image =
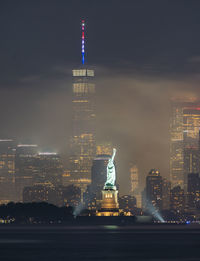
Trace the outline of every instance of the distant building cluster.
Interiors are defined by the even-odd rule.
[[[138,208],[142,208],[142,212],[148,214],[148,213],[158,217],[158,214],[167,220],[182,220],[189,219],[199,220],[200,218],[199,192],[200,188],[199,178],[200,168],[200,102],[194,97],[186,96],[188,97],[175,97],[171,99],[170,133],[170,171],[168,179],[162,177],[157,169],[151,169],[146,178],[146,182],[144,191],[139,181],[141,180],[138,169],[136,165],[131,165],[130,170],[131,195],[136,198],[136,205]]]
[[[171,182],[162,177],[157,169],[152,169],[149,173],[146,178],[146,185],[142,195],[143,202],[142,207],[143,211],[152,215],[162,214],[162,217],[168,220],[183,220],[187,217],[196,220],[200,220],[200,178],[198,173],[189,173],[187,176],[187,192],[180,185],[172,187]]]
[[[38,146],[34,144],[16,144],[13,140],[9,139],[1,139],[0,142],[0,203],[5,203],[11,201],[15,202],[30,201],[50,201],[50,196],[55,190],[55,188],[59,195],[58,188],[63,185],[63,179],[65,175],[63,167],[62,160],[59,154],[54,152],[39,152]],[[55,198],[58,196],[51,196]]]
[[[98,153],[103,153],[96,156],[91,163],[91,167],[89,171],[89,176],[91,181],[84,191],[82,185],[74,181],[73,173],[74,169],[70,170],[66,170],[63,166],[63,159],[57,152],[40,152],[37,144],[16,144],[16,142],[11,139],[0,139],[0,204],[4,204],[11,201],[16,202],[46,202],[54,204],[58,206],[71,206],[76,207],[82,202],[86,206],[94,204],[94,208],[96,208],[101,200],[101,191],[104,185],[106,178],[106,167],[110,155],[102,154],[105,152],[110,151],[111,144],[98,144]],[[95,202],[90,203],[93,198]]]
[[[144,190],[141,188],[141,184],[139,184],[140,177],[138,169],[136,165],[132,165],[130,168],[130,173],[131,193],[136,199],[136,203],[137,207],[142,208],[143,213],[155,214],[159,213],[167,219],[171,219],[184,220],[187,216],[191,219],[200,219],[199,191],[200,189],[199,177],[200,169],[200,104],[195,97],[187,97],[171,98],[171,105],[170,130],[170,171],[168,179],[162,177],[157,169],[152,169],[146,177],[146,182]]]

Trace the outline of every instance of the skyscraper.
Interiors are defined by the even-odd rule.
[[[183,179],[184,181],[183,174],[183,106],[182,101],[174,99],[173,99],[171,103],[171,107],[170,128],[170,180],[172,184],[172,187],[179,185],[183,186]]]
[[[194,166],[198,148],[199,148],[199,139],[200,117],[200,110],[199,103],[195,97],[188,97],[186,98],[176,98],[172,99],[171,109],[170,128],[170,180],[172,184],[172,187],[179,185],[186,190],[187,176],[189,167],[186,161],[189,162],[188,155],[192,155],[193,159]]]
[[[162,195],[163,197],[162,190],[163,186],[162,185],[162,178],[160,175],[159,171],[155,169],[152,169],[146,178],[146,198],[147,208],[151,208],[152,205],[156,210],[162,210]]]
[[[184,182],[184,187],[185,191],[187,191],[188,181],[188,174],[193,173],[199,173],[199,149],[196,147],[188,147],[184,148]]]
[[[131,193],[133,193],[137,190],[135,189],[138,189],[139,181],[139,173],[138,169],[136,165],[131,165],[130,169],[130,173],[131,187]]]
[[[78,69],[73,69],[73,97],[72,101],[73,109],[73,116],[71,144],[71,154],[70,161],[71,177],[73,184],[80,186],[82,190],[85,190],[87,186],[91,181],[91,171],[92,161],[95,155],[95,120],[94,99],[95,93],[94,74],[94,70],[88,69],[85,65],[85,23],[83,19],[82,24],[82,41],[81,39],[82,47],[82,67]]]
[[[199,142],[199,138],[200,120],[200,104],[198,103],[194,103],[192,104],[191,104],[184,106],[183,111],[183,129],[184,147],[188,146],[198,148]]]
[[[49,183],[54,186],[57,186],[62,185],[62,180],[63,168],[60,156],[58,153],[52,152],[39,152],[37,156],[35,161],[36,173],[34,177],[34,184],[40,184]]]
[[[184,127],[183,134],[183,144],[184,166],[183,164],[184,170],[184,185],[185,193],[187,190],[187,178],[189,173],[199,173],[199,161],[200,157],[199,142],[200,117],[200,108],[198,104],[194,104],[193,106],[189,106],[184,108],[183,113],[183,129]]]
[[[18,201],[22,201],[23,189],[27,186],[32,186],[34,182],[34,178],[37,172],[36,164],[35,163],[37,156],[38,151],[37,153],[38,148],[37,145],[33,144],[19,144],[16,149],[15,164],[15,178],[16,196],[16,200]]]
[[[130,174],[131,190],[131,195],[135,197],[136,199],[136,203],[138,208],[141,208],[142,206],[142,196],[141,191],[139,187],[139,171],[137,165],[131,164],[130,169]]]
[[[171,211],[172,210],[176,212],[183,212],[185,208],[185,198],[184,189],[183,189],[179,186],[174,187],[171,191],[170,204]]]
[[[163,178],[162,187],[162,209],[165,210],[169,210],[170,208],[170,197],[171,185],[170,181],[169,181],[165,178]]]
[[[15,191],[14,187],[15,181],[15,145],[13,140],[11,139],[0,139],[0,201],[1,203],[11,201],[15,201],[15,195],[14,191]]]
[[[189,173],[188,176],[188,184],[187,189],[188,195],[188,201],[187,201],[189,209],[190,208],[196,208],[196,202],[199,201],[200,185],[200,178],[198,173]]]
[[[112,144],[108,142],[104,142],[102,143],[98,143],[96,146],[96,155],[112,155],[112,151],[113,147],[112,149]]]

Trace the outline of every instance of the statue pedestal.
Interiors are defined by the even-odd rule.
[[[115,186],[104,186],[104,188],[102,191],[102,196],[101,209],[98,211],[97,216],[118,216],[119,214],[118,194],[118,191]]]

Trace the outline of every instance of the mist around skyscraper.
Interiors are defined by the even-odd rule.
[[[86,45],[87,41],[87,22],[81,20],[81,60],[78,66],[70,69],[72,73],[71,98],[71,134],[67,143],[69,147],[57,153],[57,149],[45,150],[40,144],[30,143],[22,143],[16,139],[2,137],[0,141],[0,204],[6,204],[13,202],[22,202],[26,203],[45,202],[61,207],[73,207],[77,215],[96,215],[102,205],[102,192],[106,179],[107,165],[112,153],[113,139],[103,138],[98,132],[98,117],[96,102],[99,86],[96,85],[96,75],[99,71],[87,61]],[[120,182],[123,176],[122,170],[118,161],[115,162],[117,173],[117,188],[120,193],[115,195],[119,204],[119,215],[130,216],[152,216],[155,220],[160,222],[169,221],[184,222],[188,220],[200,220],[200,179],[199,175],[200,169],[200,102],[197,97],[188,95],[182,96],[174,95],[170,100],[169,131],[169,158],[164,160],[169,163],[169,175],[164,174],[152,165],[152,169],[145,173],[141,165],[141,158],[134,157],[125,170],[126,188],[122,190]],[[119,157],[123,158],[119,149]],[[105,101],[101,100],[102,106]]]
[[[0,0],[0,202],[0,261],[200,261],[200,256],[200,64],[200,1],[193,0],[42,0]]]
[[[180,61],[179,57],[163,62],[167,57],[175,57],[176,52],[164,55],[166,50],[170,45],[165,45],[169,38],[162,43],[162,56],[156,57],[154,46],[159,50],[158,42],[148,45],[150,37],[145,34],[144,39],[132,36],[137,35],[140,25],[146,33],[146,27],[136,21],[134,28],[127,19],[126,14],[119,24],[119,28],[115,27],[110,30],[108,25],[113,26],[110,22],[110,12],[106,13],[103,29],[99,24],[100,19],[89,20],[82,12],[70,19],[75,22],[70,25],[63,14],[64,23],[58,22],[60,30],[50,32],[41,27],[31,31],[38,33],[46,49],[41,52],[41,48],[34,46],[42,58],[37,58],[39,72],[34,65],[33,48],[27,52],[31,57],[30,72],[26,63],[23,63],[24,72],[18,75],[16,67],[7,75],[8,80],[2,80],[7,89],[3,89],[1,97],[2,111],[6,108],[6,113],[2,115],[2,129],[0,133],[0,204],[15,203],[45,202],[61,207],[73,207],[77,215],[95,215],[101,207],[102,199],[102,192],[106,179],[107,165],[112,153],[113,146],[117,148],[117,155],[115,161],[117,181],[115,190],[119,191],[116,206],[119,202],[119,216],[151,216],[158,221],[172,221],[199,220],[200,163],[200,106],[198,74],[190,74],[199,62],[199,56],[184,51],[185,67],[176,67]],[[37,38],[24,27],[24,30],[34,42]],[[25,40],[17,44],[25,50],[28,45],[24,46]],[[51,41],[43,40],[44,31]],[[127,34],[125,28],[130,28],[134,33]],[[64,31],[68,28],[69,34],[59,33]],[[60,37],[54,45],[57,33]],[[155,56],[156,63],[151,57],[152,52]],[[114,16],[123,12],[119,9]],[[157,21],[152,21],[157,29]],[[169,65],[171,60],[175,68]],[[8,57],[19,57],[14,54]],[[156,35],[163,34],[159,31]],[[181,34],[182,30],[176,30]],[[42,59],[46,61],[43,65]]]

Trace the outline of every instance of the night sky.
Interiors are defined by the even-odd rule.
[[[199,95],[200,65],[200,1],[192,0],[188,1],[180,0],[163,1],[123,0],[84,0],[80,1],[72,0],[23,0],[0,0],[0,109],[1,127],[0,134],[2,138],[13,137],[22,142],[35,142],[46,148],[69,152],[68,143],[71,131],[71,93],[72,83],[71,70],[81,66],[81,53],[80,26],[82,17],[86,20],[86,61],[87,65],[95,68],[97,95],[96,103],[97,125],[97,141],[111,141],[118,150],[117,158],[118,178],[123,194],[128,190],[128,163],[133,162],[138,164],[142,181],[151,168],[158,168],[162,176],[169,177],[169,125],[170,97],[174,95]]]

